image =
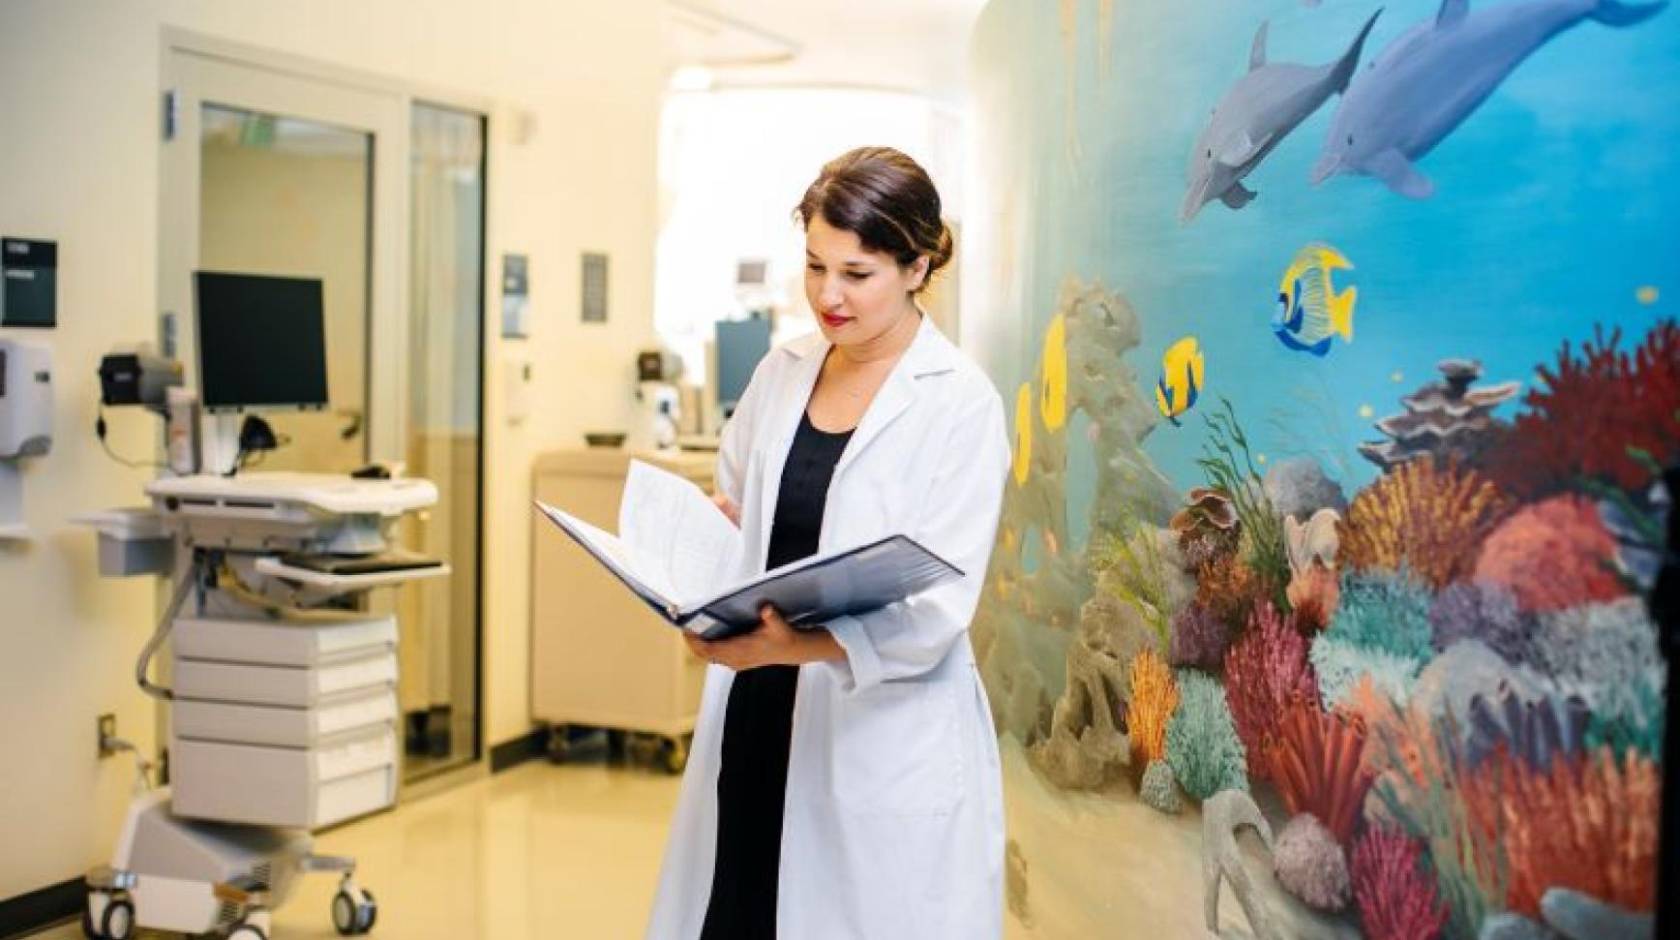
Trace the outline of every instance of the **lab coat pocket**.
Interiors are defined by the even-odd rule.
[[[941,683],[912,682],[888,682],[838,698],[835,734],[834,781],[836,800],[849,812],[866,815],[940,815],[952,812],[963,788],[962,752],[958,744],[958,723],[952,689]]]

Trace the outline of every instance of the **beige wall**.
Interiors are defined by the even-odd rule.
[[[0,847],[0,899],[74,877],[109,855],[132,775],[128,762],[95,760],[93,724],[98,712],[116,712],[122,731],[151,748],[152,709],[133,684],[132,662],[151,625],[153,583],[98,579],[92,536],[69,524],[74,513],[137,502],[146,474],[105,459],[91,433],[97,400],[96,361],[116,343],[155,336],[160,32],[172,26],[492,100],[488,249],[492,259],[509,250],[531,256],[532,336],[526,343],[500,341],[494,302],[488,308],[485,637],[486,737],[490,744],[516,737],[528,728],[529,465],[534,453],[575,440],[584,427],[625,424],[630,414],[630,353],[650,337],[656,114],[663,74],[653,0],[600,4],[568,0],[318,0],[281,4],[226,0],[4,0],[0,10],[0,228],[5,234],[56,239],[60,247],[59,329],[14,335],[46,342],[54,349],[56,412],[54,452],[25,466],[26,517],[40,536],[25,546],[0,545]],[[611,323],[587,328],[577,323],[577,255],[586,248],[612,253]],[[501,368],[510,354],[534,364],[531,417],[516,426],[504,421]],[[112,447],[131,455],[147,454],[157,427],[150,416],[124,411],[110,414]],[[521,145],[510,134],[516,112],[529,113],[535,132]]]

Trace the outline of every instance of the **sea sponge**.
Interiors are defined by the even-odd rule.
[[[1246,753],[1236,733],[1223,688],[1214,678],[1195,670],[1181,670],[1176,674],[1181,700],[1166,730],[1166,757],[1180,783],[1189,795],[1201,801],[1224,789],[1247,790]]]
[[[1474,567],[1480,543],[1506,513],[1509,503],[1493,483],[1476,471],[1451,464],[1437,465],[1433,457],[1425,456],[1403,464],[1354,497],[1342,526],[1341,557],[1346,564],[1358,568],[1408,569],[1435,589],[1464,577]]]
[[[1358,842],[1352,851],[1350,875],[1365,935],[1372,940],[1437,940],[1448,918],[1433,882],[1423,868],[1421,843],[1398,831],[1373,826]]]
[[[1404,572],[1369,571],[1346,573],[1343,578],[1339,606],[1324,637],[1355,646],[1378,650],[1409,660],[1423,660],[1432,654],[1432,629],[1429,617],[1432,600],[1431,592]]]
[[[1596,601],[1612,600],[1628,593],[1613,571],[1616,548],[1593,503],[1577,496],[1564,494],[1527,507],[1505,519],[1483,543],[1473,578],[1502,584],[1514,592],[1522,609],[1529,611],[1552,611]]]
[[[1444,651],[1460,640],[1471,639],[1481,642],[1511,664],[1523,663],[1528,656],[1536,624],[1533,618],[1522,611],[1513,592],[1502,584],[1476,581],[1456,583],[1448,586],[1436,596],[1429,612],[1433,646],[1438,651]]]
[[[1227,625],[1201,604],[1192,602],[1173,617],[1169,661],[1173,666],[1198,668],[1210,672],[1219,671],[1230,640],[1230,631]]]
[[[1348,507],[1341,485],[1328,477],[1318,462],[1311,457],[1294,457],[1277,462],[1268,469],[1263,480],[1264,492],[1276,512],[1281,516],[1305,520],[1320,510],[1329,509],[1339,513]]]
[[[1142,802],[1159,811],[1170,815],[1179,813],[1182,809],[1183,804],[1178,792],[1176,779],[1169,764],[1163,760],[1154,760],[1149,763],[1142,778],[1139,795]]]
[[[1347,863],[1341,847],[1318,819],[1310,814],[1304,813],[1293,817],[1277,835],[1274,857],[1274,868],[1280,884],[1292,894],[1310,906],[1323,911],[1338,911],[1345,908],[1351,896],[1351,883]]]

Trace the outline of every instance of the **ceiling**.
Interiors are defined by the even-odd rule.
[[[710,65],[713,87],[772,85],[835,85],[900,90],[946,98],[960,98],[964,84],[970,32],[986,0],[665,0],[667,33],[678,65]]]

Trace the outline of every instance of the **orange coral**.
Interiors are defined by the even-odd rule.
[[[1165,738],[1167,725],[1178,704],[1179,694],[1172,671],[1163,659],[1151,651],[1145,649],[1133,659],[1130,669],[1131,697],[1128,712],[1128,724],[1133,755],[1148,763],[1165,757]]]
[[[1617,550],[1592,501],[1566,494],[1526,507],[1503,522],[1487,539],[1475,568],[1475,578],[1504,585],[1516,595],[1520,608],[1529,611],[1550,611],[1623,596],[1628,592],[1610,566]]]
[[[1348,846],[1375,774],[1364,765],[1366,734],[1360,719],[1322,712],[1315,696],[1295,695],[1284,707],[1275,732],[1263,746],[1262,762],[1266,768],[1264,776],[1273,782],[1292,816],[1308,811],[1318,818],[1342,846]]]
[[[1235,554],[1218,555],[1198,570],[1196,576],[1198,587],[1196,600],[1234,633],[1242,630],[1257,602],[1272,597],[1271,586],[1265,583],[1256,571]]]
[[[1657,840],[1661,791],[1660,770],[1650,758],[1630,748],[1619,761],[1606,747],[1593,754],[1559,758],[1544,772],[1502,749],[1463,780],[1463,796],[1477,830],[1497,834],[1508,866],[1507,908],[1537,918],[1541,895],[1550,887],[1572,888],[1614,905],[1637,911],[1650,911],[1654,908]]]
[[[1286,595],[1301,628],[1310,632],[1321,631],[1328,626],[1339,604],[1340,592],[1340,581],[1334,570],[1317,561],[1313,561],[1308,568],[1294,574],[1286,590]]]
[[[1357,568],[1407,568],[1437,589],[1468,575],[1474,566],[1481,542],[1505,514],[1510,503],[1492,482],[1474,470],[1449,463],[1438,466],[1430,456],[1407,462],[1357,495],[1341,525],[1341,560]]]

